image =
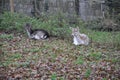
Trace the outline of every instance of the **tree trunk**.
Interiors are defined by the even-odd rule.
[[[14,10],[14,1],[12,0],[10,0],[10,10],[13,14]]]
[[[75,0],[75,10],[77,15],[79,15],[79,6],[80,8],[79,4],[79,0]]]

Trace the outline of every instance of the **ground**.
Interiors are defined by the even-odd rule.
[[[61,39],[56,37],[52,37],[46,40],[34,40],[30,39],[24,34],[18,33],[14,34],[10,34],[2,33],[1,31],[0,35],[4,35],[0,38],[0,80],[119,80],[120,78],[120,52],[119,50],[111,49],[107,46],[102,44],[102,45],[98,43],[92,42],[87,46],[76,46],[72,44],[72,40],[70,39]]]

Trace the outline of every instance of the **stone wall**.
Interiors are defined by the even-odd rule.
[[[104,0],[14,0],[14,6],[15,12],[27,14],[27,15],[32,16],[36,14],[40,15],[41,14],[43,13],[48,14],[55,14],[59,12],[65,13],[69,18],[74,18],[74,14],[75,16],[76,14],[81,17],[84,21],[91,20],[104,17]],[[9,0],[1,0],[0,2],[2,2],[1,1],[5,2],[5,4],[3,4],[8,6],[2,7],[3,5],[0,4],[0,8],[2,8],[2,9],[6,7],[8,10],[9,8]]]
[[[79,8],[79,12],[80,10],[79,15],[80,15],[82,19],[86,21],[87,20],[91,20],[99,18],[103,18],[104,16],[104,12],[105,6],[104,2],[105,4],[104,0],[80,0],[79,5],[80,5]]]
[[[32,0],[14,0],[14,6],[15,12],[26,14],[30,16],[32,16],[31,11],[32,13],[33,7],[33,5]]]

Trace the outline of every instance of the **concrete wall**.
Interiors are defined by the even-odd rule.
[[[78,14],[83,20],[88,21],[86,20],[91,20],[104,17],[104,0],[14,0],[14,4],[15,12],[23,13],[29,15],[29,16],[33,16],[33,13],[35,13],[39,12],[39,14],[45,13],[48,14],[55,14],[59,12],[62,12],[66,14],[67,16],[72,18],[74,15]],[[4,5],[8,5],[6,6],[4,8],[6,7],[8,10],[9,8],[9,0],[0,0],[2,1],[6,1]],[[2,6],[0,2],[0,8],[3,8]],[[79,1],[79,3],[77,3],[77,5],[76,4],[76,2],[74,1]],[[76,7],[76,6],[77,6],[77,10]]]

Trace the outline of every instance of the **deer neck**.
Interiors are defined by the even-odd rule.
[[[33,38],[32,30],[30,29],[29,31],[28,29],[26,30],[29,37],[29,38]]]

